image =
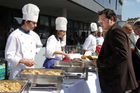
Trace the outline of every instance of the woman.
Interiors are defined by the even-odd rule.
[[[97,36],[98,34],[97,38],[96,42],[97,40],[96,52],[99,54],[100,51],[103,43],[104,41],[103,32],[102,27],[99,27],[98,33]]]
[[[67,59],[70,59],[70,55],[66,53],[62,52],[61,46],[61,42],[60,38],[61,39],[65,36],[67,29],[67,19],[64,17],[59,17],[55,19],[57,20],[55,22],[56,26],[56,31],[55,35],[51,35],[48,39],[47,41],[45,54],[46,58],[45,63],[44,61],[43,67],[49,68],[53,68],[54,63],[57,61],[62,59],[64,55]]]
[[[139,36],[140,37],[140,19],[135,22],[133,27],[135,34]],[[139,50],[140,48],[140,38],[137,40],[136,46],[138,47]]]
[[[135,46],[135,50],[132,52],[132,56],[133,64],[135,72],[136,78],[139,84],[139,87],[137,89],[132,92],[133,93],[139,93],[140,89],[140,71],[139,73],[140,69],[140,38],[138,38],[138,39]],[[136,21],[133,26],[134,33],[140,37],[140,19],[136,20]],[[136,52],[139,53],[139,58],[138,55],[136,53]]]

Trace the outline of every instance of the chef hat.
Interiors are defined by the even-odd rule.
[[[103,32],[102,27],[99,27],[99,31],[98,29],[99,32]]]
[[[22,10],[23,16],[23,20],[27,20],[31,21],[36,22],[38,21],[39,11],[40,11],[38,7],[36,5],[32,4],[27,4],[23,6]]]
[[[97,24],[96,23],[92,23],[90,24],[91,30],[91,32],[93,32],[97,31]]]
[[[64,17],[57,17],[55,21],[56,26],[56,30],[60,30],[67,31],[67,23],[68,23],[66,18]]]

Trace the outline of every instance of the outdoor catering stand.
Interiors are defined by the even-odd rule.
[[[52,76],[44,75],[40,75],[40,73],[35,71],[35,73],[38,75],[28,75],[21,73],[18,75],[24,80],[29,80],[29,81],[31,85],[29,92],[30,93],[100,93],[100,88],[99,83],[98,76],[95,70],[95,67],[89,62],[91,61],[83,60],[79,60],[81,61],[76,60],[72,60],[70,61],[58,61],[54,64],[54,68],[53,71],[58,70],[62,71],[63,74],[59,75],[61,76],[50,75]],[[30,68],[32,69],[27,69],[30,74],[30,71],[35,70],[41,69],[45,69],[45,71],[50,70],[52,70],[53,69],[37,68]]]

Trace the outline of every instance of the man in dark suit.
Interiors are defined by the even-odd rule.
[[[138,87],[135,76],[133,68],[132,61],[131,53],[129,45],[129,41],[126,34],[124,32],[121,27],[116,24],[116,19],[117,19],[116,15],[113,10],[109,9],[105,9],[105,10],[99,12],[99,23],[100,25],[103,29],[103,31],[107,31],[106,34],[104,42],[100,53],[98,57],[97,63],[99,78],[102,93],[125,93],[125,91],[130,90],[132,90]]]

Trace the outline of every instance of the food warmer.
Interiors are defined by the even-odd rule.
[[[47,89],[61,90],[61,85],[63,81],[64,75],[65,77],[65,72],[62,70],[57,69],[53,69],[37,68],[29,68],[27,69],[26,69],[20,72],[18,76],[21,76],[19,77],[23,80],[29,80],[29,81],[31,84],[31,88],[42,88],[40,89],[45,88],[43,89],[49,88]]]
[[[29,85],[28,81],[14,80],[0,80],[0,93],[28,93],[28,92],[30,88],[30,83]]]

